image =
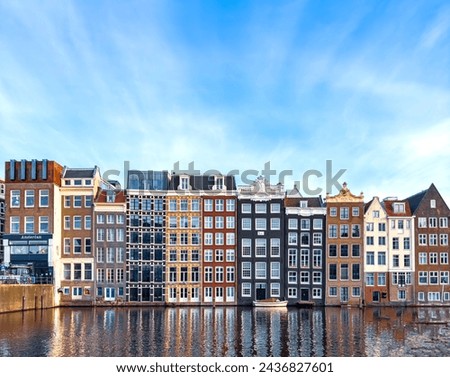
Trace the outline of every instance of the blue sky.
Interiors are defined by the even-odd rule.
[[[340,169],[347,169],[340,182],[347,181],[351,190],[356,193],[363,191],[368,201],[375,195],[405,197],[427,188],[433,182],[450,205],[450,182],[448,170],[450,157],[450,3],[446,1],[212,1],[179,0],[175,1],[17,1],[1,0],[0,8],[0,160],[47,158],[71,167],[100,166],[102,172],[112,169],[123,170],[124,160],[134,169],[171,169],[177,160],[184,169],[192,160],[198,170],[217,169],[224,173],[234,170],[262,170],[268,160],[275,171],[292,170],[294,178],[285,181],[287,189],[310,168],[325,173],[326,160],[333,160],[333,175]],[[319,186],[326,193],[324,177],[310,180],[311,187]]]

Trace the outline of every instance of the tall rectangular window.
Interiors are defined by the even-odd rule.
[[[34,207],[35,203],[34,190],[26,190],[25,193],[25,207],[31,208],[29,207]]]
[[[39,206],[42,207],[48,207],[49,205],[49,190],[40,190],[39,193]]]

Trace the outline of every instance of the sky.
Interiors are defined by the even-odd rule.
[[[116,169],[115,178],[122,182],[125,168],[144,170],[173,170],[178,162],[180,169],[187,169],[190,162],[200,173],[213,169],[225,174],[233,171],[239,184],[260,175],[269,162],[274,173],[270,181],[275,184],[282,180],[288,190],[297,181],[303,194],[307,186],[324,195],[338,193],[329,178],[342,173],[335,181],[346,182],[354,194],[363,193],[367,202],[374,196],[404,198],[426,189],[433,183],[450,206],[450,3],[446,1],[322,1],[264,1],[165,0],[127,1],[27,1],[0,0],[0,162],[15,159],[49,159],[73,168],[99,166],[103,175]],[[279,173],[291,170],[283,180]],[[0,177],[4,176],[3,162]]]

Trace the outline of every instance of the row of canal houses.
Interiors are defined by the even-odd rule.
[[[254,300],[273,298],[288,300],[290,305],[450,305],[448,225],[450,210],[434,185],[406,199],[375,197],[366,203],[362,194],[354,195],[345,184],[337,195],[303,197],[296,187],[286,191],[282,184],[273,185],[260,176],[252,184],[237,187],[234,176],[171,174],[167,171],[128,171],[125,190],[116,182],[102,179],[99,168],[70,168],[48,160],[13,160],[5,162],[5,181],[1,181],[0,204],[2,211],[2,247],[0,258],[6,267],[27,267],[35,282],[55,284],[56,305],[251,305]]]

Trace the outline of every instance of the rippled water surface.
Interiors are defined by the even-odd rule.
[[[380,308],[374,309],[340,308],[306,309],[291,308],[277,309],[224,307],[209,308],[64,308],[4,314],[0,314],[0,356],[118,356],[168,356],[173,357],[198,356],[355,356],[450,356],[450,308]]]

